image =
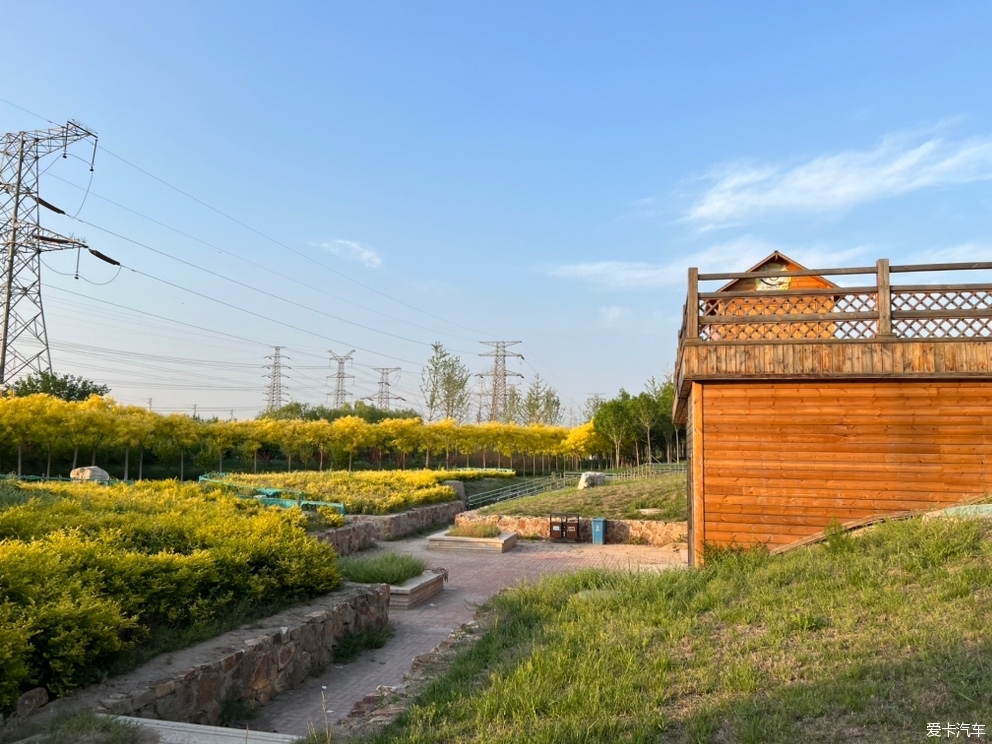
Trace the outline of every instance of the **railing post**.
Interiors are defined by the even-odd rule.
[[[876,265],[876,272],[877,290],[876,301],[878,316],[877,337],[889,337],[893,335],[892,329],[891,306],[891,290],[889,264],[889,259],[878,259]]]
[[[688,268],[688,290],[686,306],[686,340],[698,340],[699,336],[699,326],[698,275],[698,268]]]

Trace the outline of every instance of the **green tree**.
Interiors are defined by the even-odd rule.
[[[556,391],[542,380],[539,374],[535,374],[522,401],[523,423],[528,425],[535,424],[542,424],[548,426],[559,426],[561,419],[561,401]]]
[[[422,373],[421,391],[425,399],[427,421],[450,419],[463,422],[467,414],[470,401],[469,382],[471,374],[467,367],[463,365],[459,357],[448,352],[440,342],[432,344],[433,353]]]
[[[607,439],[614,446],[615,462],[615,467],[619,468],[622,447],[632,438],[635,431],[635,424],[631,408],[631,395],[622,389],[617,397],[601,404],[598,409],[593,420],[595,431]]]
[[[43,393],[71,402],[85,401],[92,395],[106,396],[111,390],[105,385],[101,385],[80,376],[42,371],[17,380],[10,385],[10,389],[15,396],[22,397],[34,394]]]

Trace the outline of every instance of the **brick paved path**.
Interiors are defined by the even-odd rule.
[[[396,630],[394,637],[381,649],[364,652],[348,665],[334,666],[322,675],[310,679],[301,687],[283,694],[263,709],[250,726],[255,730],[305,735],[311,726],[319,730],[347,715],[355,704],[382,685],[400,685],[415,656],[431,652],[454,628],[472,619],[477,607],[503,588],[525,581],[533,581],[544,575],[568,572],[589,567],[638,570],[659,570],[686,565],[686,549],[661,548],[627,545],[604,545],[519,541],[516,548],[504,554],[428,551],[426,537],[417,537],[394,541],[379,547],[425,558],[431,567],[443,567],[449,570],[449,582],[442,593],[432,600],[432,606],[422,605],[412,610],[391,610],[390,619]]]

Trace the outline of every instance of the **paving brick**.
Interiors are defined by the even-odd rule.
[[[396,634],[383,649],[363,652],[350,664],[330,666],[325,672],[306,681],[301,687],[284,693],[264,707],[252,726],[255,730],[304,735],[312,728],[319,730],[347,715],[354,705],[382,685],[393,686],[401,684],[415,657],[429,652],[448,637],[452,629],[470,620],[479,606],[500,590],[523,582],[537,581],[541,576],[570,572],[593,566],[621,570],[662,570],[686,565],[686,549],[628,545],[595,545],[522,540],[513,551],[504,554],[444,552],[428,551],[426,538],[416,537],[381,544],[376,550],[391,550],[422,557],[433,567],[443,567],[449,571],[449,584],[430,603],[414,609],[389,613]]]

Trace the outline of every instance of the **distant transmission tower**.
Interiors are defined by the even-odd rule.
[[[511,376],[523,378],[522,374],[515,372],[508,372],[506,368],[506,357],[513,357],[524,358],[521,354],[507,351],[507,347],[523,343],[519,341],[484,341],[483,344],[494,347],[493,351],[479,354],[484,357],[494,357],[494,363],[491,371],[479,374],[480,377],[492,377],[491,402],[489,420],[494,421],[502,421],[505,417],[507,405],[507,378]]]
[[[267,410],[274,410],[280,408],[284,405],[283,369],[282,364],[284,358],[281,352],[284,346],[273,346],[274,351],[272,355],[266,357],[267,360],[271,360],[271,364],[266,367],[270,372],[266,376],[269,381],[267,400]]]
[[[392,400],[406,401],[402,397],[391,394],[389,390],[390,386],[390,375],[402,371],[397,367],[392,368],[374,368],[380,375],[377,394],[374,396],[368,396],[367,399],[372,400],[375,406],[381,410],[390,410],[390,405]]]
[[[88,248],[84,242],[46,230],[40,226],[40,208],[44,207],[60,215],[66,212],[46,201],[39,195],[40,163],[43,158],[61,150],[65,158],[69,145],[92,137],[95,158],[96,134],[77,123],[70,121],[62,127],[5,134],[2,138],[0,158],[0,236],[5,252],[2,265],[2,320],[0,324],[0,387],[26,369],[34,372],[51,371],[51,357],[41,297],[41,255],[47,251]],[[98,258],[106,258],[94,251]]]
[[[335,385],[334,392],[327,395],[333,396],[333,404],[334,408],[340,408],[345,405],[350,394],[345,388],[345,381],[348,379],[355,379],[353,375],[346,374],[345,369],[347,362],[351,360],[352,356],[355,353],[354,349],[341,357],[329,349],[330,358],[338,363],[336,375],[328,376],[328,380],[335,379]]]

